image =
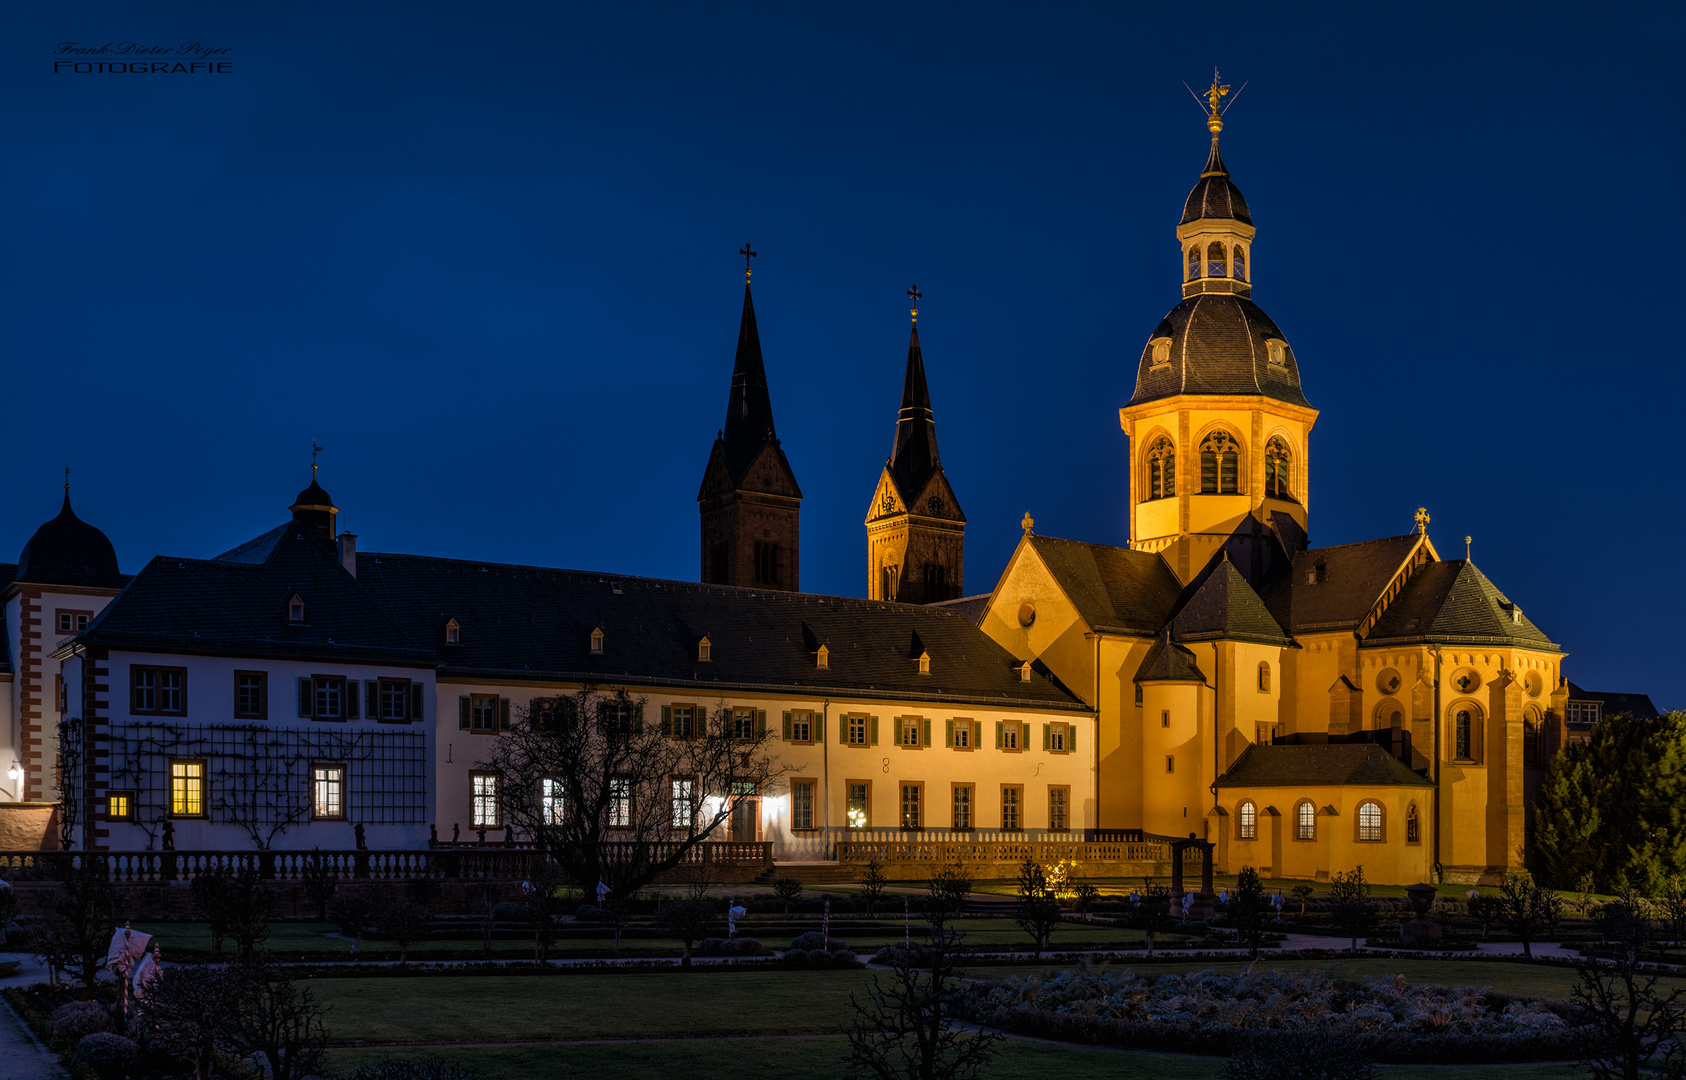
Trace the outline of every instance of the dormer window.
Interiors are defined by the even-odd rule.
[[[599,627],[592,630],[590,637],[590,653],[593,655],[602,655],[604,652],[604,642],[605,636],[602,629]]]
[[[700,641],[698,645],[698,654],[697,658],[699,662],[711,662],[712,658],[711,654],[712,646],[708,637],[704,636]]]
[[[931,672],[931,659],[928,652],[922,652],[918,659],[918,670],[921,675],[929,675]]]
[[[1279,339],[1271,338],[1266,341],[1269,364],[1280,367],[1285,367],[1287,348],[1285,342]]]
[[[461,627],[458,621],[453,618],[446,623],[445,630],[445,644],[455,646],[461,644]]]
[[[822,670],[829,670],[829,651],[828,647],[822,644],[819,647],[816,653],[816,668]]]
[[[1151,352],[1150,361],[1150,369],[1158,369],[1169,366],[1171,359],[1172,338],[1167,337],[1154,338],[1149,343]]]
[[[305,620],[305,606],[301,596],[294,594],[288,604],[288,620],[290,624],[302,624]]]
[[[1030,662],[1028,660],[1018,667],[1019,681],[1027,683],[1031,681],[1032,667]]]

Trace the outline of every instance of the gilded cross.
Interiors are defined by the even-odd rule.
[[[908,289],[906,294],[912,302],[911,314],[914,322],[917,323],[918,307],[918,302],[922,297],[922,293],[919,292],[916,284]]]
[[[745,257],[746,263],[745,277],[748,285],[751,273],[749,260],[759,255],[755,252],[747,241],[743,248],[740,249],[738,253]]]
[[[1021,522],[1021,526],[1027,535],[1030,533],[1034,525],[1034,520],[1027,510]]]
[[[1426,528],[1431,519],[1428,511],[1424,507],[1419,507],[1415,514],[1414,519],[1420,534],[1426,534]]]

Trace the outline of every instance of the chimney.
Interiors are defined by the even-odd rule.
[[[355,578],[357,574],[356,557],[356,535],[346,532],[339,535],[339,544],[340,562],[348,574]]]

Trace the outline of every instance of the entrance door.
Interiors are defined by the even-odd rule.
[[[735,800],[732,807],[730,821],[730,839],[735,842],[758,842],[761,838],[760,826],[761,822],[759,797],[740,797]]]

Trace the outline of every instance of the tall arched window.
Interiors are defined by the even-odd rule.
[[[1269,663],[1265,661],[1261,661],[1258,667],[1258,689],[1263,692],[1269,692],[1271,688],[1271,671]]]
[[[1234,278],[1240,281],[1247,281],[1245,249],[1238,245],[1234,250]]]
[[[1239,492],[1239,445],[1227,432],[1220,430],[1212,432],[1201,445],[1201,493],[1216,493],[1233,494]]]
[[[1273,436],[1267,443],[1265,453],[1265,480],[1267,497],[1291,500],[1294,499],[1292,481],[1292,463],[1290,451],[1285,441],[1278,436]]]
[[[1148,449],[1144,501],[1174,496],[1176,492],[1175,473],[1175,450],[1169,439],[1160,437]]]
[[[1213,241],[1207,248],[1207,267],[1206,276],[1216,278],[1228,276],[1224,246],[1220,242]]]
[[[1538,712],[1530,707],[1524,718],[1524,756],[1526,765],[1537,767],[1542,764],[1542,748],[1541,744],[1542,728],[1541,720]]]
[[[1417,806],[1414,802],[1407,807],[1406,816],[1406,843],[1420,843],[1420,824]]]
[[[1257,831],[1257,813],[1255,804],[1249,800],[1241,803],[1238,809],[1238,835],[1240,839],[1249,840],[1256,839]]]
[[[1191,281],[1200,278],[1200,253],[1198,247],[1189,248],[1187,260],[1187,279]]]
[[[1358,809],[1359,841],[1378,842],[1383,839],[1382,824],[1382,811],[1380,805],[1373,801],[1365,801]]]
[[[1296,839],[1301,840],[1315,840],[1315,818],[1316,810],[1314,805],[1311,801],[1307,800],[1299,803],[1296,808]]]
[[[1454,725],[1454,757],[1459,760],[1471,760],[1473,720],[1470,710],[1465,709],[1456,711]]]

